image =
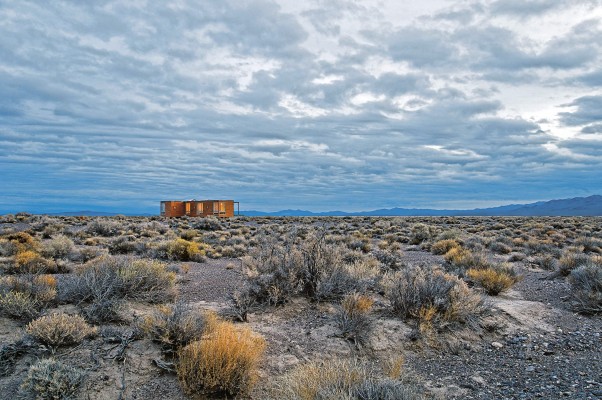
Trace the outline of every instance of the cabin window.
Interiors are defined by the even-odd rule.
[[[186,203],[186,213],[189,214],[190,214],[191,206],[190,208],[190,203]]]
[[[166,209],[165,203],[161,203],[160,207],[160,211],[162,215],[163,214],[165,213],[165,209]]]
[[[203,203],[197,203],[197,212],[198,214],[202,214],[203,212]]]
[[[213,202],[213,213],[215,214],[219,212],[219,202]]]
[[[221,202],[220,201],[219,206],[220,213],[224,213],[226,212],[225,203],[226,202]]]

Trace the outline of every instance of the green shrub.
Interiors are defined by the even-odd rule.
[[[37,400],[41,400],[74,399],[80,386],[83,382],[85,376],[84,372],[78,369],[68,366],[57,360],[51,359],[44,359],[31,366],[28,371],[27,376],[21,386],[22,389],[33,394]]]

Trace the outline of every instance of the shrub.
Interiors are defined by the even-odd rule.
[[[167,265],[159,261],[120,256],[103,256],[89,262],[75,270],[75,278],[64,285],[62,297],[67,300],[76,301],[86,301],[116,298],[125,298],[153,302],[162,302],[170,300],[175,296],[175,285],[176,273],[167,271]]]
[[[572,270],[579,268],[580,266],[587,265],[591,258],[587,255],[582,253],[566,252],[560,259],[558,262],[559,274],[563,276],[568,276]]]
[[[26,329],[27,333],[40,342],[51,347],[67,346],[74,344],[79,344],[84,338],[94,335],[97,329],[87,324],[85,320],[80,316],[76,315],[58,314],[51,314],[53,315],[44,316],[32,321],[28,324]]]
[[[42,307],[40,303],[34,298],[28,294],[19,292],[11,291],[0,295],[0,311],[4,314],[8,315],[9,317],[28,321],[38,316]]]
[[[403,268],[404,266],[400,253],[392,252],[383,250],[379,250],[373,252],[374,257],[382,264],[384,270],[397,270]]]
[[[16,253],[14,260],[14,268],[8,270],[7,272],[18,273],[29,273],[33,274],[51,272],[58,272],[57,264],[44,258],[38,253],[32,250],[27,250]]]
[[[558,260],[552,256],[548,255],[544,255],[542,256],[536,257],[533,262],[539,267],[545,270],[549,270],[551,271],[556,269],[558,264]]]
[[[467,274],[468,278],[486,291],[487,294],[494,296],[512,287],[519,279],[514,269],[508,266],[497,266],[495,267],[491,267],[484,269],[468,269]]]
[[[431,247],[431,252],[436,255],[441,255],[445,254],[450,250],[453,248],[461,247],[460,246],[456,240],[450,239],[443,239],[445,240],[440,240],[434,243]]]
[[[74,249],[74,244],[72,240],[67,237],[63,235],[59,235],[43,243],[42,253],[45,257],[57,260],[58,259],[64,259],[69,257],[73,253]]]
[[[172,354],[193,341],[200,340],[207,326],[212,324],[215,317],[204,314],[192,309],[181,303],[177,303],[172,305],[159,307],[152,315],[145,318],[141,327],[146,334],[150,336],[152,340],[160,344],[164,353]]]
[[[593,237],[579,237],[575,242],[576,245],[583,247],[585,253],[586,252],[602,253],[602,239]]]
[[[424,399],[424,389],[409,379],[404,382],[385,377],[380,379],[375,370],[357,361],[337,360],[331,360],[327,362],[312,362],[298,367],[276,381],[271,390],[271,398],[276,399],[301,400],[318,400],[335,399],[358,400],[394,400],[417,400]]]
[[[426,329],[432,327],[441,330],[454,327],[459,324],[466,324],[474,326],[477,319],[485,310],[481,296],[469,289],[465,282],[455,276],[443,272],[434,268],[424,268],[420,267],[401,271],[394,275],[387,291],[387,295],[395,314],[404,319],[409,318],[416,319],[420,327]]]
[[[508,254],[512,252],[512,247],[500,241],[494,241],[489,244],[489,249],[493,252],[501,254]]]
[[[142,252],[144,246],[136,241],[136,237],[132,235],[123,235],[125,236],[120,236],[112,240],[109,245],[109,252],[112,254],[127,254],[131,253]]]
[[[487,266],[488,262],[486,258],[483,254],[479,253],[474,253],[467,249],[459,247],[454,247],[444,254],[444,259],[454,267],[459,269],[462,271],[466,269],[473,268],[483,268]]]
[[[170,241],[164,244],[166,257],[170,260],[189,261],[202,261],[205,255],[205,251],[199,248],[199,244],[194,242],[188,241],[184,239],[179,238],[172,241]]]
[[[591,261],[571,271],[569,279],[572,289],[572,295],[574,302],[574,307],[576,311],[586,314],[593,314],[602,313],[602,260],[596,260],[597,262]]]
[[[104,237],[112,236],[118,233],[120,226],[118,222],[105,219],[95,219],[89,223],[86,227],[86,232],[93,235],[106,236]]]
[[[84,379],[85,375],[83,371],[66,365],[57,360],[51,359],[44,359],[31,366],[26,377],[21,386],[23,390],[30,392],[35,395],[35,399],[42,400],[71,399],[75,398],[77,392]]]
[[[363,346],[367,341],[372,328],[372,324],[368,314],[371,310],[374,302],[370,297],[356,293],[352,293],[345,296],[341,302],[341,306],[336,315],[336,322],[343,338],[354,342],[356,346]]]
[[[0,292],[5,292],[9,291],[22,293],[30,296],[41,304],[52,302],[55,298],[57,293],[56,288],[57,283],[55,277],[51,275],[38,275],[24,274],[22,275],[16,275],[0,277]]]
[[[4,256],[15,256],[18,252],[31,251],[37,252],[39,249],[39,242],[33,237],[29,234],[25,232],[17,232],[4,236],[1,242],[0,250],[1,250],[0,254]]]
[[[265,340],[245,328],[236,328],[232,323],[220,322],[215,327],[204,339],[192,342],[180,350],[176,368],[179,381],[184,389],[188,394],[213,393],[232,395],[248,392],[252,387],[256,379],[256,370],[261,356],[265,347]]]
[[[430,239],[433,234],[433,230],[430,226],[420,223],[413,225],[411,232],[410,243],[416,245],[426,241]]]

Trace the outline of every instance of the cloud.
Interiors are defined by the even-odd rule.
[[[260,0],[197,3],[185,0],[171,3],[141,2],[52,3],[18,2],[0,4],[0,91],[0,173],[0,213],[20,209],[58,211],[83,207],[154,212],[160,198],[229,197],[240,200],[244,208],[364,209],[396,206],[427,207],[452,202],[509,199],[568,197],[602,189],[601,183],[592,179],[589,168],[599,165],[600,101],[598,78],[602,44],[599,20],[600,5],[593,2],[461,2],[450,8],[437,1],[403,7],[397,2],[303,2]],[[564,12],[566,23],[555,32],[534,29],[534,23],[544,27]]]

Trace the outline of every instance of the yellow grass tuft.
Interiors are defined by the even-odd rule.
[[[221,321],[208,330],[208,334],[200,340],[191,343],[180,350],[177,372],[180,383],[188,394],[213,393],[232,395],[249,392],[256,380],[256,370],[265,348],[265,340],[247,328],[237,328],[231,323]]]

